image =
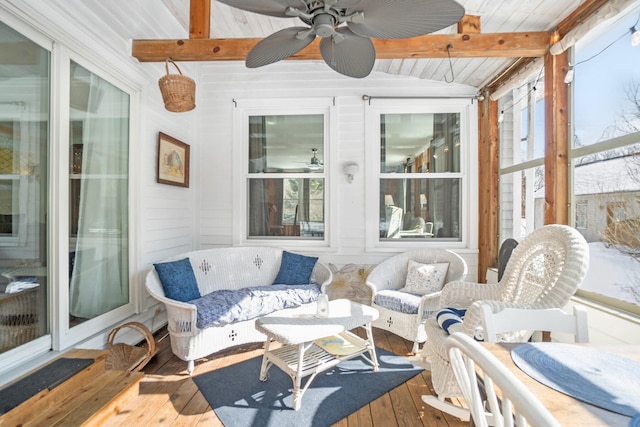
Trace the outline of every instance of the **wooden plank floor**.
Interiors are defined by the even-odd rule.
[[[156,334],[156,341],[160,340],[157,354],[144,369],[146,375],[140,384],[140,393],[103,425],[110,427],[121,426],[223,426],[186,371],[186,363],[173,355],[170,348],[169,337],[164,338],[166,329]],[[450,427],[467,426],[468,423],[425,405],[421,399],[421,394],[433,394],[429,370],[422,373],[396,388],[335,424],[336,427],[366,427],[423,426],[434,427],[443,426]],[[263,343],[234,348],[197,360],[194,375],[225,367],[263,354]],[[400,355],[410,356],[411,343],[386,331],[374,328],[374,338],[376,346]]]

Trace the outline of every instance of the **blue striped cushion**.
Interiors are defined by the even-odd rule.
[[[438,323],[447,334],[449,334],[449,328],[453,325],[461,323],[466,312],[466,309],[445,308],[437,311],[436,318]]]

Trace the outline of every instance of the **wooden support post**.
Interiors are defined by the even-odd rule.
[[[468,15],[464,15],[457,25],[457,32],[460,34],[478,34],[481,32],[480,21],[480,16]]]
[[[189,36],[190,39],[208,39],[210,36],[210,12],[211,0],[190,0],[190,13]]]
[[[479,206],[479,216],[478,220],[479,228],[478,234],[479,246],[478,271],[478,281],[484,284],[487,269],[491,264],[497,262],[499,244],[498,239],[499,162],[498,141],[498,101],[489,101],[489,92],[486,92],[484,101],[479,101],[478,109],[479,113],[479,145],[478,150],[479,172],[478,182]]]
[[[545,55],[545,188],[545,199],[544,224],[568,224],[568,151],[569,147],[568,122],[568,87],[564,81],[568,68],[568,51],[554,56],[549,53]],[[542,334],[542,341],[551,341],[551,333],[545,330]]]
[[[546,54],[545,59],[545,164],[545,203],[544,224],[568,224],[568,174],[569,170],[568,163],[569,140],[568,127],[568,88],[564,80],[566,74],[569,68],[568,63],[568,52],[557,55]]]

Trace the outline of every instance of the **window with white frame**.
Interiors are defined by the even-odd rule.
[[[588,229],[588,201],[577,201],[575,207],[576,205],[575,214],[575,228],[584,230]]]
[[[570,190],[572,224],[585,237],[590,247],[590,267],[577,295],[638,314],[640,310],[640,176],[640,46],[632,46],[630,28],[637,26],[640,19],[640,8],[636,9],[593,31],[575,45],[570,63],[573,70],[573,80],[568,79],[572,120],[572,148],[569,155],[572,161]],[[512,237],[519,240],[544,223],[545,186],[544,177],[544,108],[542,71],[533,74],[529,82],[500,99],[500,240]]]
[[[242,191],[246,194],[246,205],[243,211],[246,219],[242,239],[325,241],[325,229],[327,225],[326,150],[328,134],[328,108],[284,108],[262,107],[242,109],[240,125],[244,131],[242,156],[245,169]]]
[[[369,165],[374,172],[377,198],[368,200],[368,217],[377,224],[375,239],[370,237],[372,246],[394,243],[401,244],[411,244],[431,242],[464,242],[468,226],[463,213],[468,206],[467,188],[469,172],[465,150],[468,131],[469,101],[448,100],[441,102],[423,102],[418,105],[386,106],[372,106],[368,115],[368,128],[376,142],[375,151],[368,155]]]
[[[639,28],[640,8],[636,9],[591,32],[574,47],[572,64],[574,71],[572,83],[573,148],[571,152],[573,178],[572,195],[575,208],[576,227],[590,244],[590,268],[577,294],[640,315],[640,177],[640,46],[632,44],[631,27]]]
[[[519,240],[544,223],[544,100],[543,70],[535,72],[529,81],[520,87],[511,91],[499,100],[500,117],[499,122],[499,132],[500,144],[499,148],[500,166],[499,200],[500,242],[510,238]]]

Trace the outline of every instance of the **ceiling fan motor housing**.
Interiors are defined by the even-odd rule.
[[[323,37],[328,37],[332,36],[335,32],[334,28],[335,26],[335,18],[331,14],[327,13],[320,13],[314,17],[313,22],[314,33],[318,36]]]

